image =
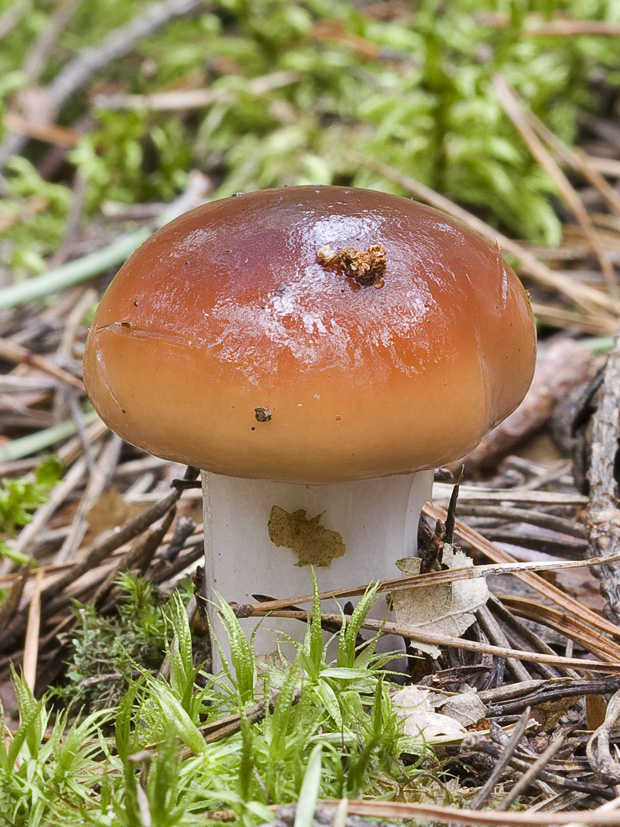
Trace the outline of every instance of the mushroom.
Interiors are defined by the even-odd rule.
[[[321,591],[397,577],[396,559],[415,554],[420,507],[430,497],[433,468],[462,457],[519,404],[531,381],[535,358],[535,330],[528,296],[496,247],[442,213],[401,197],[366,190],[328,186],[302,186],[255,192],[208,203],[172,221],[149,238],[123,266],[102,299],[88,336],[83,375],[92,403],[108,426],[129,442],[159,456],[199,467],[203,474],[207,589],[239,603],[252,602],[256,593],[281,598],[310,593],[312,565]],[[302,623],[274,618],[262,624],[255,642],[260,654],[274,650],[274,627],[300,638]]]

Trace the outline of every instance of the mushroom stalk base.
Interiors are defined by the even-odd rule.
[[[203,472],[205,550],[205,568],[208,600],[213,601],[215,591],[230,602],[253,603],[257,594],[277,599],[312,594],[312,565],[321,591],[360,585],[397,577],[401,574],[395,563],[399,558],[417,555],[417,524],[422,506],[431,496],[433,471],[384,478],[325,485],[306,485],[234,478]],[[268,655],[276,650],[278,632],[283,632],[298,640],[303,640],[306,624],[296,620],[266,617],[255,635],[255,649],[258,656]],[[212,627],[225,652],[229,650],[216,612],[211,602],[209,609]],[[248,635],[254,630],[259,620],[245,619],[240,622]],[[375,616],[384,617],[387,607],[381,596],[374,610]],[[213,647],[214,672],[220,667],[217,647]],[[326,611],[337,611],[335,603],[331,601],[323,604]],[[297,550],[273,542],[271,538],[297,546]],[[327,531],[307,525],[318,516],[316,523]],[[295,534],[300,532],[304,538],[295,543]]]

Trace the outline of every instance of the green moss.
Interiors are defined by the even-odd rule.
[[[0,557],[7,557],[17,563],[24,563],[29,561],[28,557],[20,553],[16,553],[8,543],[7,539],[13,537],[17,529],[29,523],[32,518],[31,514],[39,506],[45,503],[51,490],[60,479],[63,468],[61,461],[55,455],[51,455],[46,459],[41,461],[35,470],[34,479],[30,480],[25,478],[3,479],[0,486]]]
[[[72,198],[71,191],[65,185],[52,183],[43,180],[29,160],[22,156],[12,156],[7,163],[6,174],[7,195],[0,202],[0,249],[3,259],[11,269],[14,279],[18,280],[29,274],[42,272],[46,268],[45,257],[59,245],[64,235],[65,225]]]
[[[213,178],[216,198],[238,191],[295,183],[345,183],[407,193],[369,169],[360,168],[351,158],[354,150],[418,179],[517,235],[545,243],[557,243],[561,229],[553,208],[554,184],[535,162],[501,107],[492,79],[499,72],[524,99],[527,105],[565,142],[576,140],[578,113],[592,105],[592,80],[620,81],[617,38],[582,36],[536,36],[535,26],[559,16],[608,21],[620,20],[620,7],[612,0],[474,0],[438,6],[438,0],[424,0],[396,20],[382,20],[344,0],[221,0],[199,17],[175,20],[138,44],[131,55],[111,63],[95,84],[100,90],[139,94],[198,87],[208,88],[216,97],[208,106],[184,112],[94,109],[97,125],[82,137],[69,158],[87,181],[89,212],[94,215],[106,198],[126,203],[171,199],[184,185],[188,170],[195,166]],[[45,68],[48,78],[81,47],[98,43],[112,30],[145,11],[147,0],[103,0],[91,8],[81,4]],[[62,186],[45,215],[25,219],[23,227],[6,230],[9,255],[22,270],[39,268],[60,237],[70,197]],[[40,0],[27,16],[26,28],[11,32],[0,62],[7,92],[25,82],[19,73],[30,41],[49,23],[49,9]],[[286,85],[260,93],[251,82],[275,72],[296,72]],[[64,123],[82,112],[87,97],[78,96],[59,118]],[[35,185],[31,174],[18,165],[11,174]],[[3,206],[18,216],[21,203],[15,195]]]

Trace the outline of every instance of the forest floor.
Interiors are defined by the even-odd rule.
[[[376,159],[368,165],[404,193],[449,213],[500,246],[528,288],[539,327],[539,357],[531,390],[522,405],[458,466],[437,470],[433,499],[424,509],[426,547],[459,546],[483,573],[492,593],[462,637],[434,623],[432,630],[397,624],[415,654],[409,683],[420,693],[411,701],[407,747],[398,758],[400,782],[388,783],[384,746],[370,745],[361,783],[337,782],[337,770],[310,750],[321,731],[352,734],[354,716],[377,716],[384,683],[362,684],[359,707],[334,709],[339,675],[325,672],[318,696],[332,723],[316,724],[290,786],[273,793],[264,755],[243,775],[268,740],[269,690],[253,677],[247,694],[237,674],[236,696],[218,709],[208,675],[209,641],[201,606],[201,580],[194,575],[203,555],[201,492],[185,468],[143,453],[109,431],[87,404],[80,368],[90,316],[119,262],[156,227],[163,212],[169,218],[208,199],[215,182],[194,169],[178,198],[112,206],[85,220],[83,180],[74,180],[74,209],[68,214],[61,246],[44,260],[54,277],[36,276],[0,289],[0,451],[2,554],[0,561],[0,697],[5,713],[5,750],[0,749],[0,774],[15,793],[0,793],[0,824],[194,824],[220,820],[261,821],[270,807],[282,824],[355,823],[355,817],[480,824],[618,824],[620,771],[617,749],[620,711],[620,418],[620,347],[616,339],[620,309],[617,280],[620,257],[620,128],[609,112],[584,117],[577,147],[557,140],[501,81],[497,92],[525,144],[559,189],[553,204],[561,224],[561,244],[548,246],[501,233],[482,216]],[[13,155],[27,157],[36,138],[49,148],[37,158],[41,175],[57,180],[73,138],[66,127],[27,119],[14,107],[7,122],[14,140]],[[236,792],[224,793],[225,784],[200,800],[190,760],[201,755],[200,739],[236,754],[240,763],[226,766]],[[72,784],[84,783],[84,794],[52,786],[57,768],[43,746],[76,736],[61,712],[71,702],[71,726],[88,719]],[[150,739],[114,738],[111,720],[85,718],[109,709],[131,729],[156,695],[170,691],[159,721],[147,720]],[[176,792],[159,805],[155,785],[158,748],[169,764],[179,761]],[[19,773],[33,760],[66,809],[39,799]],[[425,589],[457,587],[462,569],[447,578],[443,570],[427,576]],[[280,672],[268,680],[293,709],[299,699]],[[356,753],[347,741],[347,774],[373,738],[363,735]],[[306,820],[280,805],[295,801],[301,789]],[[174,719],[175,743],[170,747],[162,721]],[[110,787],[96,779],[95,763],[107,767]],[[30,195],[27,210],[46,210],[47,202]],[[246,719],[260,729],[261,744],[244,730]],[[424,644],[439,645],[439,657],[421,656]],[[398,683],[385,690],[392,715]],[[187,622],[173,606],[179,589]],[[25,821],[24,801],[39,820]],[[258,602],[249,607],[256,617],[265,611]],[[139,578],[118,581],[130,571]],[[180,654],[182,638],[191,651]]]

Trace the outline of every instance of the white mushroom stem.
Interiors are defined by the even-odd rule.
[[[205,567],[208,599],[212,601],[216,591],[227,600],[242,604],[255,602],[254,594],[267,595],[277,599],[312,594],[311,565],[298,566],[299,557],[291,548],[275,545],[270,538],[268,526],[273,505],[291,514],[303,508],[307,520],[320,515],[320,526],[340,534],[345,547],[344,554],[331,560],[330,565],[315,565],[319,589],[323,591],[364,584],[397,577],[401,574],[395,563],[399,558],[417,555],[417,530],[421,508],[430,497],[433,477],[432,470],[404,475],[326,485],[307,485],[235,478],[203,472],[205,549]],[[303,640],[306,625],[296,620],[266,617],[256,635],[255,648],[258,655],[267,655],[276,649],[277,632],[285,632],[297,640]],[[225,637],[215,611],[210,603],[212,627],[225,649]],[[384,617],[386,610],[385,598],[380,598],[375,608],[375,616]],[[244,629],[249,635],[259,621],[255,619],[241,620]],[[214,646],[214,671],[221,665]],[[335,611],[335,603],[324,603],[325,611]]]

